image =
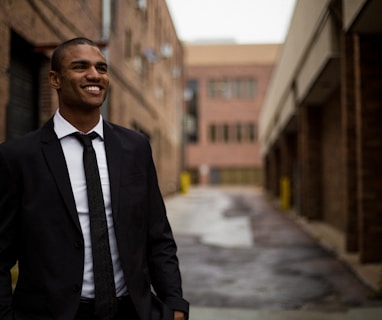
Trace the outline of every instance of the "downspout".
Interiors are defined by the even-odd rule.
[[[102,24],[101,37],[101,41],[104,45],[103,49],[102,47],[102,52],[105,57],[109,65],[109,40],[110,36],[111,14],[111,1],[114,1],[112,0],[102,0]],[[103,104],[101,108],[101,113],[103,118],[107,120],[108,120],[109,108],[109,97],[110,91],[109,93]]]

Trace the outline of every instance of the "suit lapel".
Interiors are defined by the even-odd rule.
[[[48,122],[42,129],[42,150],[50,171],[54,178],[65,205],[74,222],[79,230],[81,230],[74,198],[72,190],[68,171],[65,159],[60,142],[54,131],[53,117]]]
[[[121,176],[121,157],[123,150],[117,135],[113,131],[112,126],[108,123],[104,121],[104,137],[105,149],[107,161],[109,175],[110,185],[110,189],[112,208],[112,212],[115,219],[117,218],[118,212],[119,195]]]

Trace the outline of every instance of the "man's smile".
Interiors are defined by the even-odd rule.
[[[100,93],[103,88],[100,86],[93,85],[89,86],[85,86],[83,87],[86,91],[94,93]]]

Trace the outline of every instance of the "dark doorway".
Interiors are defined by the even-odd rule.
[[[38,81],[39,59],[37,54],[33,51],[33,47],[17,34],[12,31],[11,38],[11,57],[9,73],[10,75],[10,94],[7,109],[6,135],[7,140],[15,138],[35,129],[38,127]]]

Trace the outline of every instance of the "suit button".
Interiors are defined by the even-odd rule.
[[[80,292],[81,288],[78,284],[77,284],[73,286],[73,291],[76,293]]]

